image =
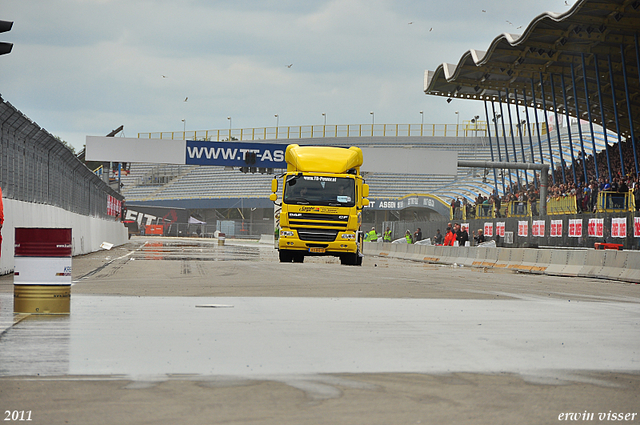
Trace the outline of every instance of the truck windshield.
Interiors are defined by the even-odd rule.
[[[353,207],[355,204],[355,179],[338,177],[312,176],[296,175],[288,178],[285,185],[284,202],[289,204],[308,205],[319,205]]]

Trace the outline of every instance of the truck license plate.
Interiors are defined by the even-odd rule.
[[[325,248],[309,248],[309,252],[314,253],[325,253]]]

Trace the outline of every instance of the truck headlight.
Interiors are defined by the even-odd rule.
[[[280,232],[280,236],[287,237],[295,236],[293,231],[287,231],[281,230]]]
[[[345,233],[341,235],[341,238],[344,239],[351,240],[355,240],[355,234],[347,234]]]

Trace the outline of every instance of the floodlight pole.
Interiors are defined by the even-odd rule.
[[[541,171],[540,182],[540,215],[546,215],[547,205],[548,172],[550,167],[549,164],[518,163],[508,162],[473,161],[468,161],[458,160],[458,167],[482,168],[495,169],[524,169],[539,170]]]

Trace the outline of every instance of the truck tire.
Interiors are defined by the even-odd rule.
[[[304,261],[304,255],[301,253],[294,253],[293,256],[293,262],[296,263],[303,263]]]
[[[341,263],[342,265],[361,266],[362,264],[362,258],[360,255],[359,251],[355,252],[357,253],[351,254],[344,254],[340,256]]]
[[[291,262],[293,258],[293,255],[291,251],[281,249],[280,251],[279,249],[279,258],[280,262]]]
[[[355,254],[344,254],[340,256],[342,266],[343,265],[356,265],[357,263],[357,253]]]

